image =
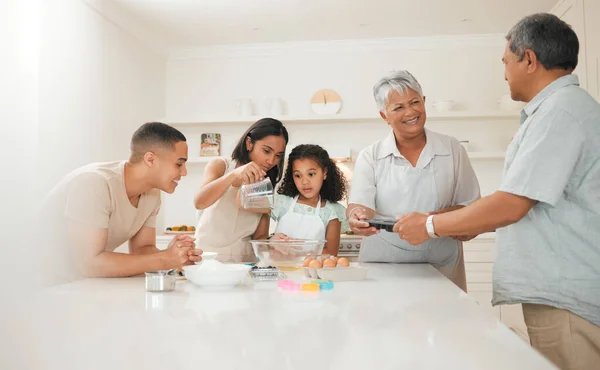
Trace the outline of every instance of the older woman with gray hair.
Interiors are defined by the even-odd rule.
[[[391,226],[395,224],[398,217],[414,212],[433,214],[447,212],[467,205],[480,198],[479,184],[466,152],[457,139],[425,129],[426,118],[425,99],[420,85],[413,75],[406,71],[394,71],[379,80],[372,90],[382,118],[391,129],[387,137],[363,149],[357,157],[347,212],[349,223],[354,233],[364,236],[359,257],[360,262],[429,263],[466,292],[466,283],[461,239],[468,241],[468,237],[456,238],[448,237],[438,238],[432,233],[432,238],[420,245],[414,246],[403,240],[402,235],[391,231]],[[388,225],[390,231],[381,230],[376,226],[378,221]]]

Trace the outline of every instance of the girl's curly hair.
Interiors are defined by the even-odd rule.
[[[319,145],[303,144],[295,147],[291,152],[289,156],[286,171],[278,193],[284,195],[291,197],[295,197],[299,192],[294,182],[293,173],[293,164],[295,160],[304,159],[313,159],[323,170],[327,169],[327,176],[322,185],[320,192],[321,199],[333,202],[337,202],[343,199],[347,193],[347,182],[344,175],[329,156],[328,152]]]

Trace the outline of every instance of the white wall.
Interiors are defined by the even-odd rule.
[[[2,196],[0,203],[0,233],[2,240],[0,247],[0,268],[6,276],[21,276],[23,261],[32,262],[33,256],[22,249],[28,247],[27,242],[30,226],[27,220],[30,208],[35,205],[38,198],[34,187],[35,173],[36,144],[38,131],[38,113],[37,109],[40,0],[5,0],[0,3],[0,163],[1,182],[0,189]],[[24,276],[3,288],[3,302],[12,302],[11,294],[21,294],[27,282]],[[3,304],[0,310],[8,307]],[[0,358],[5,358],[3,353]]]
[[[129,140],[134,130],[146,121],[164,117],[166,57],[155,53],[132,36],[98,13],[83,0],[54,0],[44,4],[41,31],[39,74],[39,107],[41,140],[39,149],[40,161],[39,182],[47,190],[73,168],[92,162],[126,159],[129,153]]]
[[[2,212],[1,227],[11,222],[23,222],[17,217],[13,217],[16,211],[22,216],[22,211],[34,204],[35,198],[33,194],[33,174],[35,170],[36,146],[38,126],[38,112],[37,108],[40,6],[40,0],[7,0],[0,4],[0,74],[0,99],[2,106],[0,110],[0,144],[2,181],[0,181],[2,200]]]
[[[166,117],[168,122],[183,122],[200,120],[208,116],[236,116],[235,99],[252,98],[256,106],[255,114],[261,115],[262,99],[267,96],[283,98],[286,106],[285,113],[295,116],[311,115],[309,104],[311,95],[320,88],[331,88],[340,93],[343,103],[341,115],[375,115],[377,111],[371,94],[372,84],[390,69],[407,69],[415,75],[422,85],[429,103],[439,100],[455,100],[459,105],[458,109],[472,111],[498,111],[497,100],[508,91],[503,75],[502,57],[504,42],[503,35],[484,35],[482,36],[303,43],[208,48],[183,52],[170,57],[167,68],[167,92]],[[318,143],[336,155],[349,155],[351,150],[355,153],[365,146],[384,137],[388,129],[384,121],[366,121],[349,123],[320,123],[286,124],[290,134],[290,148],[301,143]],[[482,151],[505,150],[518,126],[518,119],[428,121],[428,128],[455,136],[462,140],[470,140],[472,149]],[[194,191],[198,185],[204,165],[190,164],[188,178],[183,180],[174,195],[166,196],[163,208],[165,224],[194,224],[195,216],[192,201]],[[180,126],[190,141],[190,157],[198,156],[200,133],[205,132],[220,132],[222,136],[222,154],[228,155],[247,125],[240,124]],[[484,194],[489,194],[499,185],[502,160],[474,161]]]
[[[501,61],[504,45],[503,35],[484,35],[479,36],[403,39],[276,44],[261,46],[209,48],[201,49],[192,52],[175,54],[168,63],[167,98],[167,118],[174,121],[187,120],[203,115],[234,113],[234,99],[242,97],[252,98],[257,102],[265,96],[280,96],[287,102],[289,115],[297,115],[310,113],[308,103],[312,94],[320,88],[333,88],[342,95],[343,107],[341,113],[356,114],[373,112],[374,106],[371,96],[372,85],[384,73],[392,69],[408,69],[418,78],[431,101],[453,99],[461,103],[462,107],[472,109],[495,107],[495,101],[508,90],[503,78],[503,67]]]
[[[39,46],[40,0],[2,0],[0,4],[0,167],[1,174],[0,191],[2,198],[0,205],[0,270],[11,282],[3,285],[0,312],[0,369],[25,368],[21,359],[26,358],[37,349],[32,344],[30,332],[25,333],[14,314],[24,302],[30,292],[31,282],[25,268],[31,265],[36,256],[35,250],[38,246],[32,245],[30,236],[34,227],[27,222],[27,214],[37,199],[34,187],[37,127],[38,56]]]

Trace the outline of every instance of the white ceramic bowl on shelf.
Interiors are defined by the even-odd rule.
[[[445,100],[447,101],[438,101],[433,104],[433,106],[437,111],[444,112],[451,111],[454,107],[455,106],[455,102],[450,100]]]

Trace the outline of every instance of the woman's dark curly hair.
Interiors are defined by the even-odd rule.
[[[299,192],[294,182],[293,173],[293,164],[295,160],[304,159],[313,159],[322,169],[327,171],[327,176],[322,185],[320,192],[321,199],[333,202],[337,202],[343,199],[347,193],[347,182],[344,175],[329,156],[328,152],[320,146],[316,145],[304,144],[295,147],[291,152],[288,159],[287,168],[283,180],[277,193],[291,197],[295,197]]]

